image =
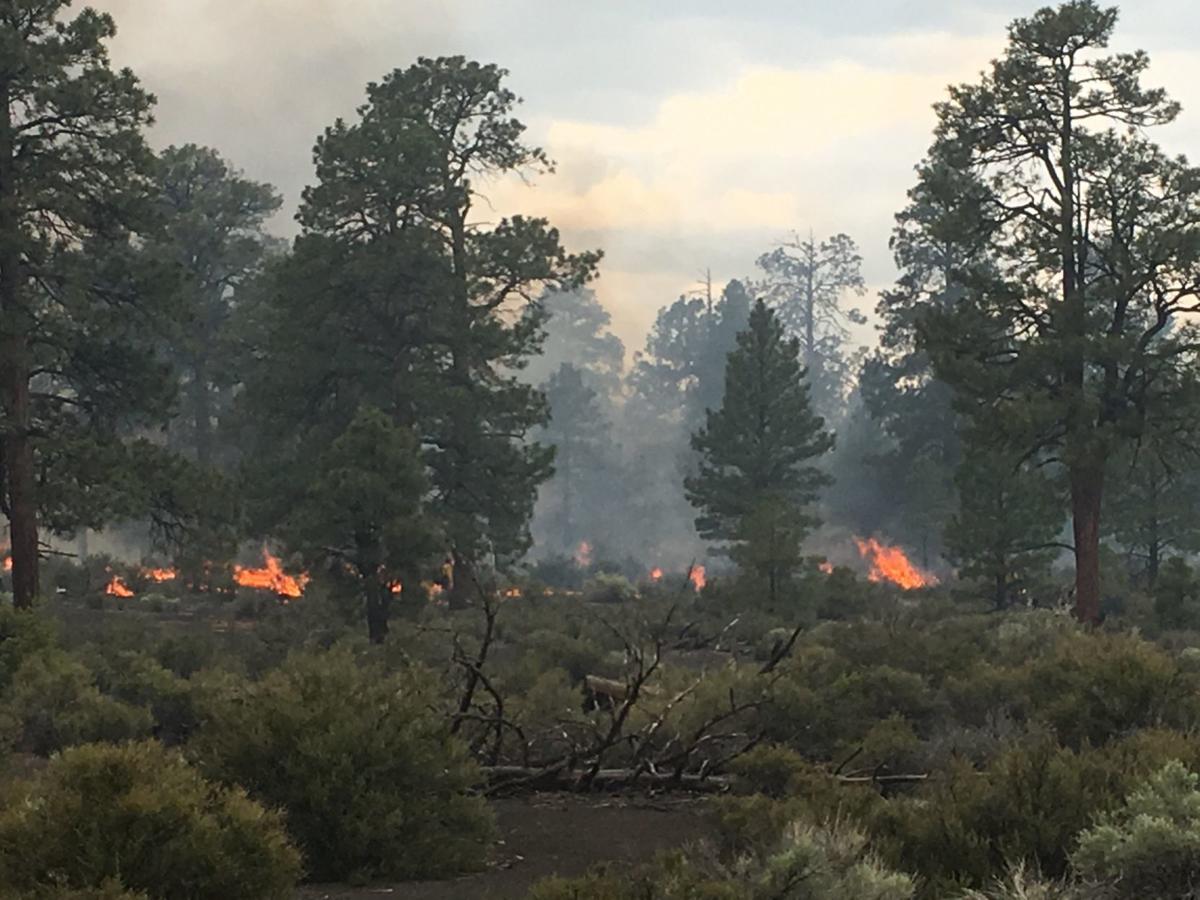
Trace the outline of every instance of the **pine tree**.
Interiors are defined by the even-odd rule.
[[[68,0],[1,0],[0,5],[0,439],[0,507],[9,520],[14,601],[18,607],[30,607],[38,591],[39,517],[46,517],[54,531],[99,523],[113,513],[129,461],[121,440],[133,427],[160,420],[170,400],[170,378],[157,359],[154,345],[156,301],[163,295],[150,288],[132,233],[149,231],[152,157],[141,136],[154,101],[129,70],[112,70],[104,43],[116,33],[112,18],[88,8],[69,21],[61,18]],[[62,501],[47,509],[47,487]]]
[[[811,463],[833,447],[833,436],[824,430],[824,421],[813,413],[798,339],[786,337],[778,317],[759,299],[751,312],[747,329],[738,335],[736,348],[728,355],[722,407],[707,412],[705,425],[693,435],[692,445],[701,457],[697,473],[684,482],[689,501],[700,511],[695,527],[704,539],[724,542],[735,559],[765,580],[772,603],[799,560],[799,543],[817,521],[809,508],[829,478]]]
[[[398,427],[381,411],[364,406],[322,456],[303,496],[281,528],[291,547],[301,553],[312,568],[327,571],[334,582],[349,582],[365,610],[370,641],[380,643],[387,637],[393,599],[404,591],[417,592],[421,567],[437,555],[436,529],[423,511],[428,485],[417,441],[411,431]]]
[[[283,201],[271,186],[246,179],[212,149],[190,145],[168,147],[157,157],[156,178],[164,227],[150,236],[148,251],[177,272],[182,314],[169,348],[181,378],[182,414],[174,423],[174,443],[191,454],[202,466],[214,462],[216,429],[230,402],[233,372],[227,328],[239,289],[261,272],[273,242],[263,229],[266,219],[277,211]]]
[[[970,446],[955,476],[959,497],[958,509],[949,521],[945,537],[948,558],[957,565],[960,577],[981,582],[990,592],[994,607],[1002,610],[1047,571],[1059,545],[1056,540],[1064,522],[1062,491],[1044,471],[984,446]]]
[[[1200,308],[1195,272],[1200,268],[1200,172],[1183,159],[1169,157],[1145,137],[1148,129],[1175,119],[1179,108],[1161,91],[1140,84],[1149,60],[1143,52],[1105,54],[1118,14],[1087,0],[1074,0],[1012,23],[1005,53],[977,83],[951,88],[949,99],[938,105],[935,139],[920,179],[933,195],[950,198],[943,213],[924,224],[930,234],[965,248],[962,258],[982,260],[954,276],[964,295],[951,309],[929,309],[920,324],[922,348],[931,355],[937,376],[955,389],[966,413],[984,429],[997,448],[1027,458],[1057,458],[1065,467],[1074,535],[1077,617],[1090,624],[1099,620],[1101,520],[1106,474],[1123,445],[1192,391],[1175,390],[1180,383],[1196,381],[1197,330],[1186,314]]]
[[[551,474],[552,451],[528,438],[547,418],[544,396],[517,377],[521,366],[539,348],[545,312],[535,300],[548,288],[569,290],[582,286],[594,272],[599,253],[568,254],[546,220],[517,216],[489,223],[490,213],[477,211],[476,181],[544,172],[550,164],[541,150],[523,142],[524,125],[511,115],[518,100],[504,85],[505,70],[455,57],[422,60],[371,85],[355,122],[338,120],[321,135],[314,151],[318,181],[304,192],[298,217],[303,230],[291,257],[278,268],[270,301],[244,316],[257,344],[247,356],[247,399],[241,418],[257,434],[253,478],[269,499],[257,518],[262,528],[286,513],[287,482],[304,485],[308,463],[341,432],[360,405],[373,405],[419,436],[437,501],[434,507],[458,573],[453,600],[464,600],[476,566],[489,560],[504,565],[529,548],[528,526],[538,485]]]
[[[840,414],[858,365],[854,354],[847,354],[846,346],[850,336],[848,325],[865,323],[865,318],[859,310],[841,305],[845,293],[864,294],[865,285],[861,272],[862,259],[854,240],[846,234],[836,234],[818,243],[810,232],[806,240],[795,233],[792,239],[759,257],[757,264],[766,276],[765,289],[786,329],[799,338],[813,391],[815,408],[827,415]]]

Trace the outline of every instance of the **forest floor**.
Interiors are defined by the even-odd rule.
[[[499,799],[495,804],[500,836],[487,871],[443,881],[414,882],[356,888],[336,886],[307,886],[298,895],[299,900],[498,900],[518,900],[525,897],[532,884],[551,875],[578,876],[599,863],[638,863],[649,860],[658,852],[701,839],[707,832],[703,800],[689,797],[632,797],[616,795],[584,796],[557,794],[544,794],[527,797]]]

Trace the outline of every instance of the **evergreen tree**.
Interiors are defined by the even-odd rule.
[[[474,216],[475,181],[546,170],[545,153],[522,142],[523,125],[510,115],[518,99],[503,85],[503,70],[454,57],[422,60],[368,86],[368,98],[354,124],[338,120],[316,145],[317,184],[305,190],[299,216],[303,231],[266,307],[247,313],[260,344],[249,358],[248,401],[242,421],[257,431],[264,462],[280,447],[293,473],[340,432],[361,403],[375,406],[420,435],[436,498],[435,508],[459,574],[455,586],[470,585],[474,566],[489,557],[502,565],[528,548],[528,524],[538,484],[550,475],[552,452],[526,437],[546,419],[544,397],[514,374],[539,345],[544,312],[535,300],[548,287],[575,289],[592,275],[599,253],[568,254],[547,221],[516,216],[487,226]],[[272,494],[288,474],[276,461],[252,474]],[[277,502],[263,522],[284,513]]]
[[[620,338],[611,332],[611,316],[589,287],[570,291],[546,291],[538,301],[546,313],[545,336],[539,355],[530,359],[525,371],[527,379],[534,383],[543,383],[557,372],[563,364],[569,364],[579,370],[589,386],[596,391],[604,405],[611,405],[620,390],[624,366],[625,347]]]
[[[955,275],[964,297],[950,309],[928,309],[920,324],[922,345],[931,355],[938,376],[956,389],[970,418],[984,426],[992,442],[1020,456],[1061,459],[1069,485],[1076,568],[1076,613],[1083,622],[1099,620],[1101,512],[1109,458],[1177,399],[1175,386],[1195,380],[1195,328],[1182,314],[1197,308],[1196,273],[1200,268],[1200,173],[1181,159],[1168,157],[1144,136],[1147,128],[1173,120],[1179,108],[1161,90],[1143,88],[1140,78],[1149,61],[1143,52],[1103,55],[1118,15],[1087,0],[1075,0],[1012,23],[1007,50],[978,83],[956,87],[937,109],[936,138],[920,177],[932,193],[951,199],[946,211],[961,228],[956,232],[938,215],[926,225],[940,237],[973,250],[981,246],[985,262]]]
[[[30,607],[38,591],[39,517],[53,531],[99,524],[116,514],[133,479],[125,439],[134,429],[160,421],[170,400],[169,377],[156,355],[157,302],[167,294],[149,281],[133,234],[149,232],[152,158],[141,136],[154,101],[129,70],[112,70],[104,43],[116,33],[112,18],[88,8],[71,20],[62,18],[68,0],[0,1],[0,506],[9,522],[14,600],[17,607]],[[48,510],[45,487],[52,486],[59,501]]]
[[[183,313],[169,347],[180,375],[183,409],[173,424],[174,442],[205,466],[214,461],[215,429],[230,402],[233,370],[226,330],[238,290],[261,271],[272,242],[263,229],[266,219],[278,210],[282,200],[271,186],[246,179],[227,164],[216,151],[190,144],[180,147],[170,146],[159,155],[156,172],[164,227],[150,236],[149,249],[157,258],[175,268]]]
[[[701,455],[698,473],[684,482],[689,501],[700,511],[695,524],[702,538],[728,543],[733,557],[765,580],[772,603],[799,559],[799,545],[806,532],[818,523],[808,509],[829,479],[810,463],[833,447],[833,436],[823,430],[824,421],[812,412],[799,340],[786,337],[780,320],[760,299],[751,312],[747,330],[740,334],[726,364],[724,397],[720,409],[707,411],[705,424],[693,437],[693,448]]]
[[[1128,449],[1113,463],[1111,488],[1105,499],[1105,531],[1135,559],[1148,587],[1153,588],[1164,560],[1172,551],[1188,553],[1200,550],[1200,474],[1197,470],[1194,450],[1181,448],[1173,441],[1159,442],[1149,440]]]
[[[836,234],[818,243],[810,232],[806,240],[795,234],[792,240],[759,257],[757,263],[766,275],[765,290],[786,329],[799,338],[813,391],[815,407],[825,415],[840,414],[857,368],[855,355],[846,353],[850,324],[863,324],[867,320],[858,309],[842,307],[843,296],[848,292],[860,295],[866,291],[861,271],[862,258],[853,239],[845,234]]]
[[[1048,572],[1058,544],[1056,539],[1064,520],[1061,491],[1043,471],[984,446],[970,446],[955,476],[960,500],[957,511],[949,521],[945,538],[948,558],[958,566],[960,578],[979,580],[990,592],[996,609],[1004,609],[1026,588]]]
[[[411,432],[396,425],[381,411],[364,406],[322,456],[304,495],[282,527],[290,546],[301,553],[311,567],[325,571],[334,582],[348,582],[365,609],[370,641],[378,643],[386,639],[393,598],[405,590],[411,594],[418,590],[420,567],[435,557],[438,549],[435,529],[424,514],[423,503],[429,488],[417,441]]]
[[[539,437],[555,449],[555,475],[543,487],[543,493],[553,500],[557,508],[550,515],[553,550],[569,554],[583,540],[595,541],[594,525],[603,520],[604,495],[611,492],[614,479],[611,464],[613,453],[610,429],[596,391],[587,385],[581,370],[565,362],[543,387],[550,408],[550,420]]]

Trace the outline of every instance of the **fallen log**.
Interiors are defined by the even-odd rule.
[[[719,793],[727,791],[732,784],[732,779],[727,776],[690,773],[658,772],[627,768],[600,769],[596,771],[558,768],[541,768],[507,765],[499,765],[482,768],[488,783],[488,794],[524,791],[557,791],[570,792],[613,791],[648,788],[661,791],[670,790],[693,793]]]

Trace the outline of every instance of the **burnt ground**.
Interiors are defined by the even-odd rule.
[[[658,852],[704,838],[707,831],[703,800],[675,797],[660,798],[547,794],[498,800],[495,804],[500,835],[491,866],[486,871],[445,881],[406,883],[355,888],[336,886],[310,886],[301,890],[297,900],[502,900],[520,900],[537,880],[553,875],[578,876],[600,862],[646,862]]]

